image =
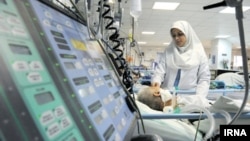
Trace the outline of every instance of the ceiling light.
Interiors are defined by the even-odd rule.
[[[146,42],[138,42],[138,44],[146,44]]]
[[[167,10],[174,10],[178,7],[180,3],[172,2],[155,2],[152,9]]]
[[[142,34],[151,35],[155,34],[155,32],[147,31],[143,31]]]
[[[219,35],[214,38],[228,38],[230,36],[228,35]]]
[[[113,4],[114,2],[114,0],[108,0],[108,3]]]
[[[162,44],[166,45],[169,45],[171,43],[168,42],[166,42]]]
[[[218,13],[225,13],[234,14],[235,12],[235,8],[233,7],[227,7],[225,8]],[[243,13],[244,12],[250,9],[250,7],[248,6],[243,6],[242,9]]]

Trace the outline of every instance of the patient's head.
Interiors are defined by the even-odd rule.
[[[137,100],[145,104],[151,108],[155,110],[162,111],[163,111],[164,106],[170,106],[171,104],[171,94],[164,94],[165,98],[165,102],[163,102],[164,100],[161,99],[163,99],[163,95],[164,91],[163,90],[158,93],[159,94],[154,93],[155,91],[153,87],[144,87],[146,88],[142,88],[138,93]]]

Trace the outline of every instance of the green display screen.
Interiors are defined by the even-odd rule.
[[[16,54],[31,55],[31,52],[27,46],[14,44],[9,44],[11,51]]]
[[[52,94],[50,93],[52,92],[43,92],[45,93],[36,94],[35,97],[36,100],[39,105],[42,105],[48,103],[55,100],[54,99],[54,98]]]
[[[0,0],[0,3],[7,4],[6,0]]]

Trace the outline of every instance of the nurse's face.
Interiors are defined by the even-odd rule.
[[[176,28],[172,28],[174,29],[171,29],[171,35],[175,43],[178,47],[183,47],[185,45],[186,41],[186,37],[184,33],[180,30]]]

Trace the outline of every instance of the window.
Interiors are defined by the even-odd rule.
[[[233,59],[233,68],[238,68],[238,69],[242,67],[243,65],[242,60],[242,56],[234,56]]]

